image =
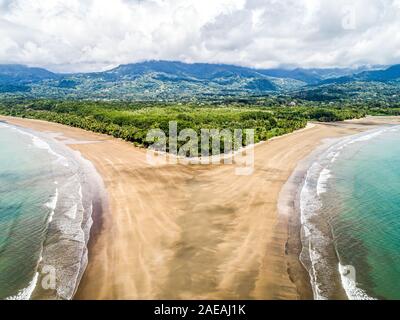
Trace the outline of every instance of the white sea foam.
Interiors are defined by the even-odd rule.
[[[327,190],[327,185],[328,181],[332,176],[331,172],[329,169],[325,168],[320,173],[317,185],[317,195],[319,196],[326,192]]]
[[[27,143],[31,142],[31,147],[44,150],[51,154],[51,161],[55,157],[56,169],[54,173],[56,178],[54,182],[55,194],[46,201],[44,207],[49,209],[47,222],[51,227],[47,229],[46,239],[43,243],[36,266],[34,278],[27,284],[22,285],[27,287],[7,299],[30,299],[32,294],[41,296],[41,289],[35,290],[42,278],[41,268],[46,265],[55,266],[57,277],[57,285],[54,294],[54,298],[65,299],[72,299],[87,264],[87,247],[92,220],[91,214],[93,209],[92,192],[98,191],[103,195],[103,185],[92,164],[88,161],[80,157],[79,153],[71,151],[55,141],[42,139],[40,135],[37,136],[17,127],[0,123],[0,128],[5,127],[29,138]],[[63,164],[68,168],[64,169],[59,166]],[[93,178],[97,182],[91,184]]]
[[[76,216],[78,209],[78,204],[77,203],[73,204],[66,212],[65,210],[65,215],[71,219],[75,219],[76,217]]]
[[[323,257],[313,243],[320,245],[326,242],[325,236],[323,234],[318,228],[313,221],[313,219],[318,212],[322,204],[316,190],[317,186],[316,185],[319,180],[319,173],[323,170],[318,162],[316,162],[308,169],[306,176],[300,195],[300,205],[302,230],[307,244],[308,256],[310,264],[308,269],[310,276],[311,284],[313,291],[314,299],[319,300],[324,300],[326,298],[320,285],[321,282],[319,270]]]
[[[318,278],[317,263],[323,258],[321,254],[317,251],[313,249],[312,250],[311,243],[310,241],[309,251],[311,263],[311,279],[314,297],[315,300],[326,300],[328,299],[324,296],[323,291],[320,287],[320,282],[319,284]]]
[[[11,129],[18,132],[19,134],[27,136],[32,140],[33,145],[37,148],[45,150],[50,154],[54,156],[57,160],[59,162],[64,166],[67,167],[69,166],[67,159],[63,156],[55,152],[54,151],[47,142],[35,135],[25,130],[19,129],[18,127],[12,126],[2,123],[1,125],[3,126]]]
[[[13,127],[7,124],[8,123],[1,122],[0,123],[0,129],[2,127],[11,129]]]
[[[38,281],[39,275],[39,274],[40,273],[36,272],[33,278],[26,288],[20,290],[16,295],[12,296],[6,298],[6,300],[28,300],[30,299]]]
[[[53,219],[53,218],[57,204],[58,198],[58,190],[56,187],[55,195],[44,205],[51,210],[50,215],[49,213],[48,223],[50,223]]]
[[[28,300],[30,299],[39,279],[39,273],[35,271],[35,274],[33,278],[26,288],[25,288],[21,290],[15,295],[7,298],[7,300]],[[58,189],[57,190],[56,188],[55,193],[47,203],[45,203],[45,206],[51,210],[51,211],[48,218],[48,223],[52,222],[59,196]],[[39,265],[43,260],[43,246],[37,263]]]
[[[349,300],[377,300],[374,298],[369,296],[365,291],[358,287],[356,281],[349,275],[347,275],[345,271],[346,271],[344,266],[342,266],[339,262],[339,271],[341,278],[342,285],[344,289]]]
[[[57,162],[58,160],[63,166],[68,167],[69,165],[67,159],[59,154],[53,151],[53,150],[48,143],[41,139],[36,136],[28,134],[32,137],[32,140],[35,147],[45,150],[50,154],[57,158]]]
[[[400,126],[395,127],[388,127],[371,130],[363,133],[341,139],[332,145],[313,162],[306,174],[303,186],[300,193],[300,215],[303,233],[306,246],[308,252],[309,264],[308,270],[310,274],[311,282],[315,299],[326,299],[320,283],[321,279],[325,275],[320,271],[330,268],[325,260],[324,255],[320,253],[331,243],[320,230],[314,219],[319,212],[322,206],[321,195],[327,192],[328,182],[333,177],[331,169],[332,164],[339,158],[345,148],[359,142],[365,142],[377,137],[383,133],[390,130],[399,130]],[[342,284],[349,299],[372,299],[362,289],[358,288],[356,283],[349,278],[345,277],[341,271]]]

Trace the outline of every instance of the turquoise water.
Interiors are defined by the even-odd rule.
[[[344,150],[332,167],[332,176],[326,194],[327,198],[334,198],[339,205],[334,205],[331,201],[327,201],[333,210],[338,211],[334,214],[331,222],[336,246],[342,265],[350,265],[355,266],[357,286],[366,292],[368,296],[375,298],[390,299],[400,299],[400,130],[387,130],[365,142],[352,145]]]
[[[5,298],[15,295],[22,289],[27,287],[34,277],[45,239],[48,221],[51,210],[46,205],[54,194],[56,189],[52,175],[52,168],[48,164],[52,162],[51,154],[41,149],[34,148],[30,137],[19,133],[4,126],[0,126],[0,252],[0,298]]]
[[[331,142],[329,149],[317,155],[309,169],[300,196],[303,250],[301,259],[309,272],[315,299],[341,299],[346,297],[350,299],[400,299],[400,126],[387,126]]]
[[[72,299],[87,264],[87,244],[92,223],[91,217],[93,206],[99,207],[101,182],[93,167],[78,154],[48,135],[0,123],[0,295],[0,299]]]

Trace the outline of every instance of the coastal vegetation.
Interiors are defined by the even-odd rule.
[[[201,129],[228,129],[232,131],[236,129],[255,129],[254,143],[276,137],[305,127],[308,121],[322,121],[327,122],[364,117],[367,113],[363,108],[315,106],[308,105],[284,106],[275,101],[271,101],[260,104],[244,103],[240,102],[199,104],[191,103],[156,103],[144,102],[140,103],[95,101],[22,100],[13,99],[0,101],[0,114],[44,120],[59,123],[109,135],[129,141],[137,145],[146,147],[150,143],[145,139],[149,129],[161,129],[168,134],[169,121],[177,121],[178,131],[184,129],[194,129],[199,135]]]
[[[400,65],[372,71],[368,68],[348,69],[277,69],[265,70],[218,64],[191,64],[169,61],[149,61],[140,63],[122,65],[108,71],[91,73],[59,74],[42,69],[16,65],[0,65],[0,114],[46,120],[106,134],[129,141],[140,146],[148,146],[147,134],[150,129],[161,129],[168,134],[169,121],[177,121],[178,130],[193,129],[199,134],[201,129],[243,129],[255,129],[255,143],[305,127],[308,121],[330,122],[363,117],[367,115],[400,115],[400,103],[398,95],[400,84]]]

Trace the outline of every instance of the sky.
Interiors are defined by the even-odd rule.
[[[118,65],[149,60],[176,60],[188,62],[226,63],[261,68],[284,67],[354,67],[364,65],[387,65],[400,63],[400,0],[111,0],[0,0],[0,64],[13,63],[44,67],[52,71],[65,72],[81,72],[106,70]]]

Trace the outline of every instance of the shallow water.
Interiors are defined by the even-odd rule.
[[[400,293],[400,127],[386,127],[339,140],[313,162],[301,194],[304,251],[302,258],[309,270],[313,285],[315,298],[321,299],[341,297],[339,292],[343,290],[349,299],[400,299]],[[348,266],[345,273],[343,267]]]
[[[350,265],[355,266],[357,287],[363,290],[371,297],[389,299],[400,299],[400,130],[388,130],[374,137],[368,141],[344,150],[332,168],[333,177],[329,184],[325,202],[328,209],[335,211],[339,210],[338,214],[333,214],[332,225],[335,243],[342,265]]]
[[[41,254],[42,245],[45,240],[48,220],[52,210],[45,205],[55,193],[56,188],[54,181],[52,170],[47,164],[52,162],[52,157],[49,153],[34,147],[32,139],[6,127],[0,125],[0,252],[0,298],[5,298],[17,294],[20,289],[25,288],[34,277],[38,261]]]
[[[88,173],[90,165],[73,152],[50,137],[29,130],[0,123],[0,295],[0,299],[68,299],[72,298],[87,263],[87,243],[92,222],[91,215],[94,197],[97,193]]]

